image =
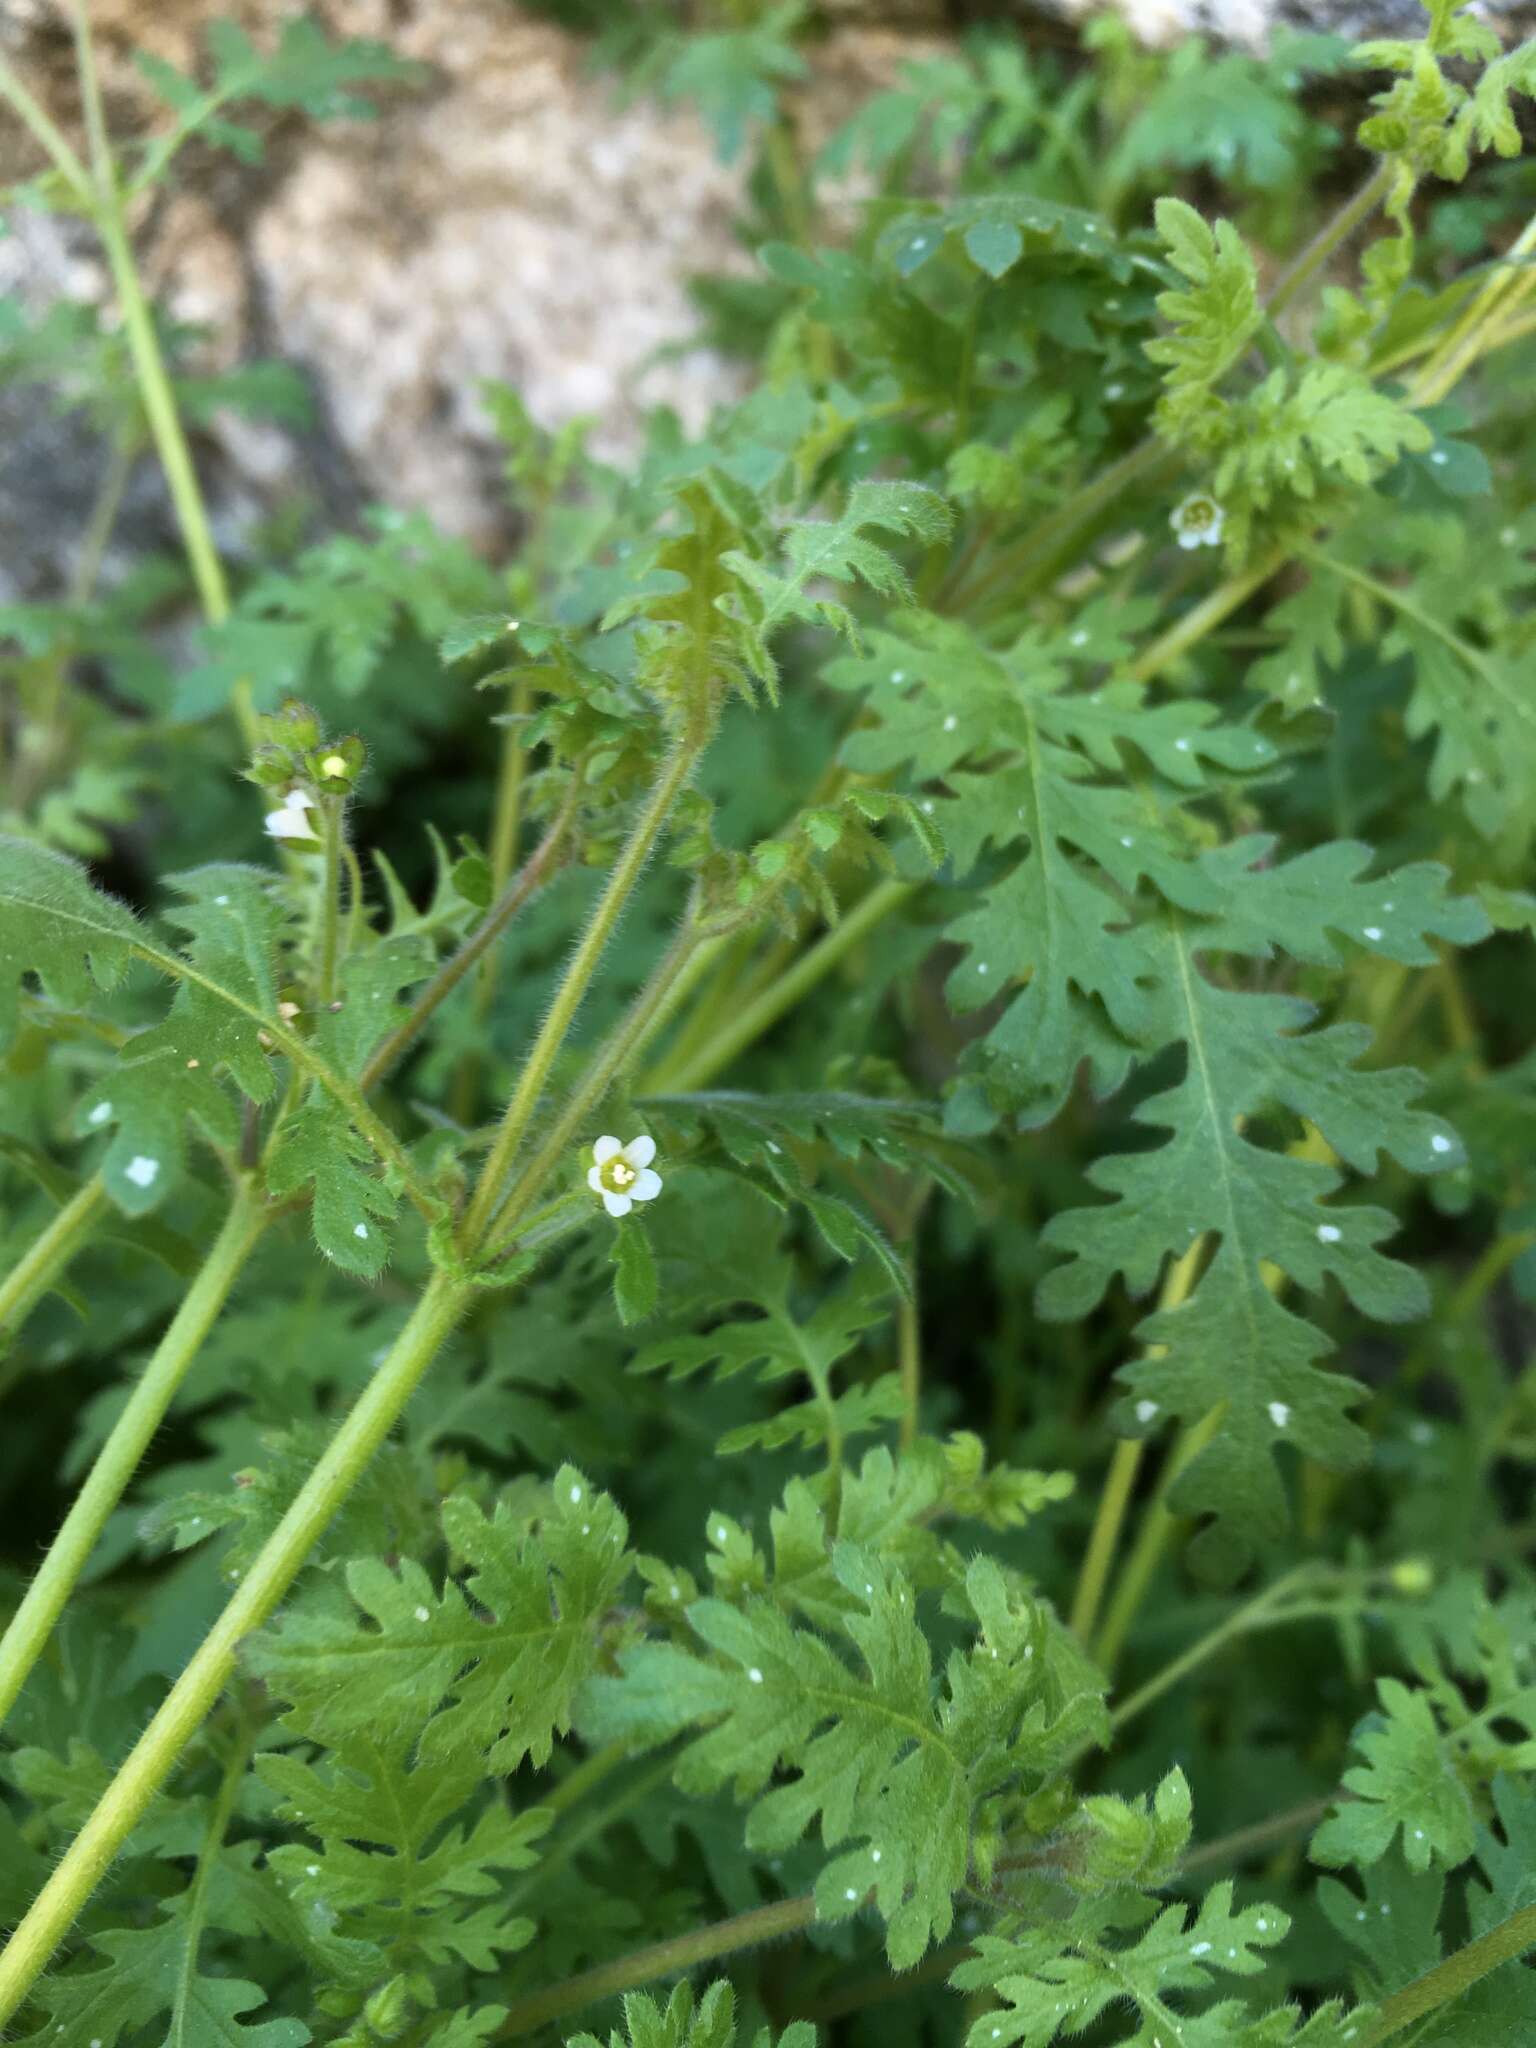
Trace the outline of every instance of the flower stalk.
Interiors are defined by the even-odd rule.
[[[82,1183],[0,1283],[0,1339],[15,1331],[87,1240],[98,1220],[110,1205],[103,1179],[98,1172]]]
[[[273,1613],[473,1299],[474,1288],[439,1272],[428,1285],[408,1322],[222,1612],[0,1954],[0,2026],[12,2017],[233,1675],[240,1641]]]
[[[621,915],[692,772],[701,747],[701,740],[687,735],[676,740],[612,872],[525,1063],[464,1218],[463,1237],[467,1249],[474,1250],[485,1238],[501,1200],[510,1170],[538,1106],[554,1064]]]
[[[220,1314],[270,1219],[255,1181],[246,1178],[237,1187],[223,1225],[209,1253],[96,1458],[42,1564],[0,1640],[0,1719],[3,1723],[50,1636],[110,1516],[119,1503],[216,1318]]]

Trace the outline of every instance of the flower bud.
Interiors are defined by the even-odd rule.
[[[366,761],[366,748],[356,735],[348,735],[338,740],[322,742],[306,754],[304,765],[305,771],[323,791],[333,794],[345,794],[352,789]]]
[[[374,2035],[386,2041],[397,2037],[411,2020],[411,2003],[407,1979],[402,1975],[394,1978],[374,1992],[367,2000],[364,2009],[364,2019]]]
[[[1390,1568],[1390,1580],[1394,1590],[1408,1597],[1423,1598],[1434,1589],[1435,1575],[1432,1565],[1422,1558],[1412,1557],[1399,1560]]]

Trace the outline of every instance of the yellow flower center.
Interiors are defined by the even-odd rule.
[[[606,1188],[615,1193],[625,1193],[638,1177],[636,1171],[621,1154],[617,1154],[600,1168],[600,1176]]]

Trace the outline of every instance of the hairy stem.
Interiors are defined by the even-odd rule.
[[[472,1249],[481,1241],[495,1214],[512,1164],[536,1111],[555,1060],[629,898],[692,771],[700,749],[696,739],[678,738],[609,878],[523,1068],[465,1217],[465,1242]]]
[[[80,552],[69,579],[68,602],[79,605],[87,604],[95,591],[106,551],[114,532],[140,448],[134,436],[126,430],[114,434],[81,542]]]
[[[1127,492],[1173,459],[1172,452],[1154,436],[1149,436],[1098,474],[1063,505],[988,563],[968,588],[960,586],[944,595],[941,609],[959,614],[974,610],[990,599],[1006,592],[1010,605],[1048,585],[1097,533],[1102,522],[1113,514]]]
[[[1153,1678],[1113,1708],[1110,1721],[1117,1731],[1129,1723],[1237,1636],[1263,1624],[1270,1617],[1284,1619],[1284,1604],[1304,1585],[1320,1576],[1317,1566],[1302,1566],[1282,1577],[1248,1601],[1155,1674]]]
[[[322,798],[322,853],[320,946],[316,980],[318,1002],[323,1006],[335,1001],[341,922],[340,893],[344,825],[342,805],[337,798]]]
[[[531,687],[521,680],[512,688],[508,722],[504,727],[488,844],[492,901],[501,899],[511,876],[523,820],[523,798],[527,756],[520,732],[530,704]],[[453,1098],[460,1120],[469,1122],[475,1113],[485,1061],[483,1047],[496,984],[493,958],[488,954],[483,958],[473,993],[474,1028],[470,1047],[464,1052],[454,1083]]]
[[[1384,162],[1309,242],[1278,279],[1265,299],[1265,309],[1273,319],[1286,309],[1350,235],[1381,206],[1390,191],[1394,176],[1393,168]]]
[[[701,954],[709,955],[720,942],[685,927],[659,963],[623,1019],[587,1066],[579,1083],[525,1168],[517,1175],[484,1240],[487,1250],[500,1249],[537,1198],[588,1116],[593,1114],[623,1071],[662,1026],[693,978],[690,971]]]
[[[91,199],[90,177],[86,167],[46,111],[16,75],[9,64],[0,59],[0,94],[10,105],[44,151],[76,201],[88,207]]]
[[[1219,1407],[1181,1434],[1170,1453],[1152,1500],[1149,1505],[1093,1648],[1096,1659],[1106,1672],[1111,1674],[1146,1591],[1179,1519],[1168,1506],[1168,1499],[1179,1478],[1215,1435],[1224,1410]]]
[[[526,716],[530,699],[530,685],[525,681],[514,685],[509,709],[513,720],[504,729],[489,849],[493,895],[499,895],[512,872],[522,820],[522,802],[526,754],[521,738],[521,720]]]
[[[1075,1591],[1069,1626],[1080,1642],[1090,1642],[1119,1541],[1121,1530],[1145,1452],[1144,1438],[1117,1439],[1098,1505]]]
[[[1527,1905],[1388,1998],[1361,2043],[1361,2048],[1375,2048],[1405,2027],[1451,2003],[1493,1971],[1536,1948],[1536,1905]]]
[[[397,1420],[417,1385],[473,1298],[473,1289],[439,1272],[429,1284],[404,1328],[207,1636],[202,1642],[0,1955],[0,2026],[12,2017],[216,1701],[234,1669],[240,1641],[269,1617],[302,1568],[331,1519]]]
[[[507,1888],[502,1898],[503,1909],[510,1913],[527,1900],[536,1900],[558,1871],[566,1867],[588,1844],[598,1840],[620,1819],[670,1778],[676,1767],[676,1755],[668,1754],[647,1769],[632,1771],[620,1789],[594,1811],[576,1816],[574,1823],[547,1842],[535,1868]],[[574,1785],[584,1765],[559,1789],[564,1792]],[[585,1792],[599,1779],[590,1779],[580,1788]],[[541,1803],[547,1811],[554,1802],[547,1800]],[[588,1759],[588,1765],[604,1758],[600,1751],[597,1759]],[[625,1752],[614,1761],[629,1760]]]
[[[1117,1441],[1078,1580],[1070,1620],[1072,1631],[1085,1646],[1090,1641],[1118,1546],[1122,1525],[1144,1454],[1145,1439],[1134,1438]],[[1163,1312],[1180,1306],[1189,1296],[1207,1250],[1203,1238],[1190,1247],[1173,1265],[1161,1291],[1158,1309]],[[1161,1356],[1167,1347],[1157,1346],[1148,1355]]]
[[[1287,556],[1284,551],[1271,551],[1256,565],[1225,579],[1163,632],[1125,672],[1128,678],[1142,684],[1154,679],[1206,637],[1286,564]]]
[[[110,269],[142,403],[173,504],[185,551],[205,617],[214,626],[226,620],[231,609],[227,584],[152,315],[131,249],[116,165],[109,144],[86,10],[76,5],[74,17],[77,62],[92,159],[90,211]],[[258,736],[247,684],[236,687],[233,708],[247,745],[254,744]]]
[[[1326,1815],[1344,1794],[1335,1793],[1305,1802],[1192,1848],[1182,1857],[1177,1867],[1177,1876],[1184,1878],[1207,1868],[1228,1869],[1245,1861],[1251,1856],[1309,1830]]]
[[[1487,281],[1420,370],[1408,392],[1408,403],[1420,407],[1436,404],[1442,399],[1477,358],[1492,326],[1503,322],[1536,286],[1536,266],[1524,265],[1519,261],[1536,250],[1536,216],[1532,217],[1505,255],[1496,274]]]
[[[359,1077],[362,1090],[369,1090],[388,1073],[442,1002],[497,942],[520,910],[549,876],[574,813],[577,793],[574,786],[542,842],[488,910],[484,918],[453,955],[443,962],[415,999],[408,1014],[371,1054]]]
[[[513,2004],[493,2039],[518,2038],[600,2000],[688,1970],[700,1964],[803,1931],[815,1920],[815,1896],[807,1894],[776,1902],[677,1937],[638,1949]]]
[[[734,935],[719,948],[717,969],[698,1003],[694,1004],[643,1084],[646,1092],[667,1092],[666,1086],[657,1086],[657,1079],[682,1068],[708,1042],[722,1015],[750,1001],[760,973],[757,951],[762,935],[758,929],[750,928]]]
[[[911,1450],[919,1432],[922,1383],[922,1345],[915,1262],[909,1260],[908,1265],[912,1293],[900,1300],[897,1312],[898,1349],[902,1403],[899,1444],[902,1451]]]
[[[880,922],[916,894],[919,884],[892,879],[877,885],[826,934],[695,1054],[674,1068],[664,1062],[657,1074],[647,1078],[646,1093],[683,1093],[703,1087],[792,1008],[816,985]]]
[[[225,1839],[250,1760],[253,1738],[242,1717],[209,1816],[193,1878],[183,1901],[178,1902],[182,1929],[182,1954],[175,1981],[167,2044],[180,2044],[198,2024],[191,2010],[198,1972],[199,1949],[209,1913],[211,1891]]]
[[[109,1200],[100,1173],[90,1177],[62,1207],[0,1284],[0,1339],[19,1326],[82,1246]]]
[[[0,1643],[0,1724],[4,1721],[49,1638],[112,1512],[119,1504],[147,1448],[267,1224],[262,1197],[252,1182],[241,1183],[214,1244],[107,1438]]]

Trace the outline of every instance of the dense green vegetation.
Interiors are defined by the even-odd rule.
[[[111,306],[0,313],[5,374],[53,377],[104,440],[102,494],[69,591],[5,610],[0,768],[0,1492],[0,2029],[67,2048],[458,2048],[512,2037],[661,2048],[967,2041],[969,2048],[1522,2048],[1536,2033],[1536,1606],[1528,1500],[1536,1449],[1533,963],[1536,177],[1519,152],[1536,60],[1437,0],[1420,41],[1147,55],[1108,19],[1056,55],[998,31],[918,62],[813,150],[797,99],[822,30],[807,8],[740,6],[694,22],[597,2],[562,14],[622,91],[691,102],[746,163],[751,275],[698,279],[700,333],[755,373],[699,439],[662,413],[625,469],[491,390],[520,540],[493,562],[398,507],[337,533],[302,505],[220,558],[189,437],[215,404],[302,405],[280,366],[200,380],[134,265],[138,195],[184,176],[184,143],[253,156],[269,118],[353,119],[425,83],[384,49],[293,24],[271,50],[219,29],[196,79],[145,64],[166,113],[148,137],[109,139],[82,28],[83,158],[8,70],[0,87],[48,166],[16,200],[87,217],[112,268]],[[128,474],[162,468],[182,551],[101,576]]]

